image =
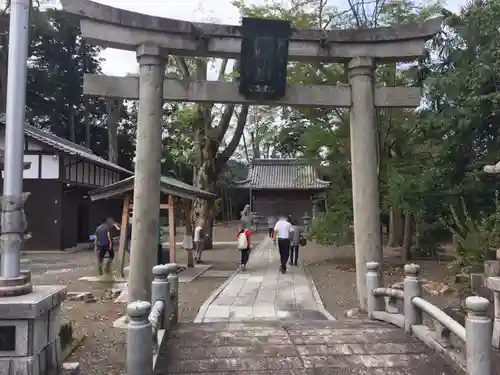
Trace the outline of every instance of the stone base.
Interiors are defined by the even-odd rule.
[[[500,277],[491,277],[487,279],[487,286],[492,292],[494,296],[494,318],[493,327],[492,342],[492,346],[496,348],[496,349],[500,349]]]
[[[26,295],[0,298],[0,375],[43,375],[60,372],[61,367],[61,350],[59,337],[61,314],[60,307],[65,295],[65,286],[35,286],[32,293]]]
[[[61,375],[79,375],[80,373],[80,367],[78,362],[65,362],[64,364],[63,362],[62,368]]]
[[[125,315],[117,319],[113,322],[113,326],[114,328],[125,329],[128,327],[128,316]]]

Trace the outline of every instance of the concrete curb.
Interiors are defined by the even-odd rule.
[[[202,305],[199,310],[197,315],[193,321],[193,323],[202,323],[207,311],[212,303],[229,284],[236,276],[241,270],[239,267],[225,282],[216,289]]]
[[[237,275],[240,273],[241,269],[237,268],[233,274],[220,286],[218,287],[202,305],[199,310],[197,315],[193,321],[195,323],[202,323],[207,311],[212,303]],[[262,245],[267,241],[264,240],[255,245],[258,246]],[[254,251],[250,252],[250,260]]]
[[[325,309],[323,302],[319,293],[316,287],[313,279],[311,274],[307,268],[302,264],[303,269],[309,280],[310,286],[319,311],[320,312],[329,320],[335,321],[337,319]]]
[[[83,252],[93,252],[93,249],[83,248],[81,249],[59,250],[24,250],[21,252],[21,256],[46,255],[58,255],[73,254]]]
[[[198,269],[197,273],[188,277],[182,275],[182,271],[178,273],[179,281],[179,283],[188,283],[193,281],[200,277],[206,272],[212,268],[214,266],[211,264],[200,264],[194,266],[193,269]],[[183,271],[190,269],[190,268],[186,266],[186,267]]]

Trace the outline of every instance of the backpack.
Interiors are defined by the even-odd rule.
[[[237,240],[238,246],[238,250],[243,250],[248,249],[248,240],[245,232],[243,231],[239,233]]]
[[[299,241],[300,246],[306,246],[307,244],[307,239],[303,236],[301,234]]]

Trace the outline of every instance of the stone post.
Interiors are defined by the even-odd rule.
[[[358,57],[351,60],[348,65],[352,99],[350,118],[350,132],[353,200],[357,287],[359,303],[362,310],[366,309],[367,292],[364,278],[367,262],[377,262],[382,265],[383,258],[381,242],[379,199],[377,133],[375,117],[373,74],[374,74],[374,62],[372,58],[364,57]],[[380,269],[379,275],[383,276],[383,269]]]
[[[170,287],[171,301],[170,322],[171,326],[175,326],[178,322],[178,283],[177,264],[170,263],[172,264],[166,264],[169,268],[168,282]]]
[[[492,340],[492,346],[498,349],[500,348],[500,277],[488,277],[486,280],[486,284],[487,288],[491,291],[493,295],[494,309],[494,318]]]
[[[126,355],[126,375],[149,375],[153,374],[153,351],[152,326],[149,320],[149,315],[151,307],[150,303],[146,301],[137,301],[128,304],[127,308],[128,322],[127,336]]]
[[[422,315],[420,309],[413,305],[412,300],[415,297],[420,297],[422,292],[421,289],[421,283],[419,278],[420,270],[420,266],[416,264],[407,264],[404,268],[405,273],[404,286],[404,312],[405,332],[411,333],[411,327],[414,325],[418,325],[422,324]]]
[[[492,346],[496,348],[496,349],[500,349],[500,292],[496,291],[493,293],[494,305],[494,324],[492,340]]]
[[[153,267],[153,275],[152,290],[151,305],[153,306],[156,301],[159,300],[163,301],[165,305],[159,328],[162,329],[168,325],[170,317],[170,290],[168,280],[168,276],[172,269],[169,265],[158,265]]]
[[[489,305],[489,301],[482,297],[473,296],[466,299],[466,306],[468,313],[465,326],[466,330],[466,343],[467,375],[492,375],[492,348],[491,344],[492,328],[492,324],[487,312]]]
[[[376,262],[368,262],[366,266],[367,270],[366,277],[366,288],[368,292],[367,297],[367,310],[369,319],[373,319],[373,312],[378,311],[383,311],[384,307],[383,308],[384,301],[382,297],[374,296],[372,292],[375,289],[381,287],[379,271],[379,264]]]
[[[137,50],[137,57],[139,64],[139,103],[136,150],[134,192],[133,200],[134,204],[130,258],[129,289],[129,301],[144,300],[150,300],[152,276],[151,269],[155,262],[157,246],[159,219],[160,189],[162,134],[161,118],[163,113],[163,83],[165,68],[165,61],[158,47],[142,45]]]

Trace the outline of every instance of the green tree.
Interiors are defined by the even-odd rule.
[[[85,129],[85,103],[82,92],[83,78],[84,73],[100,73],[100,48],[87,45],[82,39],[78,20],[71,15],[55,9],[49,9],[39,13],[45,22],[39,22],[33,26],[29,56],[27,94],[28,118],[38,126],[49,129],[56,134],[77,143],[85,143],[86,138]],[[90,103],[90,121],[100,121],[104,112],[104,107],[102,101],[94,100]]]
[[[240,141],[246,123],[248,112],[248,105],[230,105],[199,104],[195,105],[188,105],[187,114],[181,121],[192,130],[193,152],[193,181],[194,185],[206,191],[215,192],[217,180],[224,171],[229,160],[236,150]],[[174,57],[170,59],[167,69],[167,75],[182,79],[188,79],[207,80],[208,64],[214,61],[200,58],[186,59]],[[206,248],[210,249],[212,245],[212,233],[214,217],[214,202],[198,199],[193,202],[192,213],[193,218],[200,217],[205,218],[205,231],[207,235]],[[238,75],[238,64],[233,67],[232,72],[228,72],[228,59],[221,61],[218,77],[219,81],[236,79]]]
[[[426,79],[426,107],[422,112],[418,123],[422,141],[431,153],[433,161],[433,177],[429,182],[429,197],[425,206],[429,206],[439,200],[447,205],[460,203],[459,197],[463,198],[470,214],[475,218],[489,214],[495,210],[494,200],[497,183],[495,177],[482,173],[482,166],[486,163],[493,163],[500,159],[499,146],[498,116],[499,102],[500,43],[498,36],[500,1],[476,1],[463,8],[459,14],[448,14],[444,31],[434,42],[435,56],[422,62],[420,67],[422,74]],[[435,216],[449,214],[449,209],[441,204],[434,211]]]
[[[320,160],[327,168],[328,175],[335,183],[330,196],[346,199],[330,199],[330,211],[325,218],[326,224],[321,228],[334,228],[338,223],[342,223],[342,228],[332,230],[340,234],[345,231],[344,223],[352,219],[352,204],[350,200],[351,188],[349,138],[349,120],[348,111],[343,109],[287,108],[284,111],[282,130],[277,137],[278,142],[276,149],[283,155],[296,157],[301,156],[314,160]],[[349,2],[349,9],[341,9],[331,6],[324,0],[298,1],[291,1],[288,7],[283,7],[281,2],[271,1],[262,6],[253,6],[241,1],[233,2],[245,16],[272,17],[290,20],[298,28],[320,28],[326,30],[336,28],[384,26],[422,21],[441,13],[442,8],[438,1],[419,2],[415,1],[359,2]],[[415,115],[413,110],[392,109],[378,111],[379,145],[379,168],[381,192],[381,201],[386,209],[399,214],[390,216],[402,218],[402,212],[406,210],[410,214],[410,206],[415,207],[413,196],[406,190],[398,190],[398,185],[394,181],[400,180],[419,165],[413,162],[415,157],[407,143],[407,138],[415,135]],[[293,62],[289,65],[288,80],[292,83],[317,84],[335,84],[339,82],[346,82],[346,73],[343,65],[335,64],[309,64]],[[410,66],[398,66],[392,65],[378,67],[376,77],[377,83],[391,86],[415,84],[414,69]],[[348,235],[333,236],[336,242],[340,237],[345,241],[351,241]],[[397,165],[405,165],[406,170],[393,168]]]

